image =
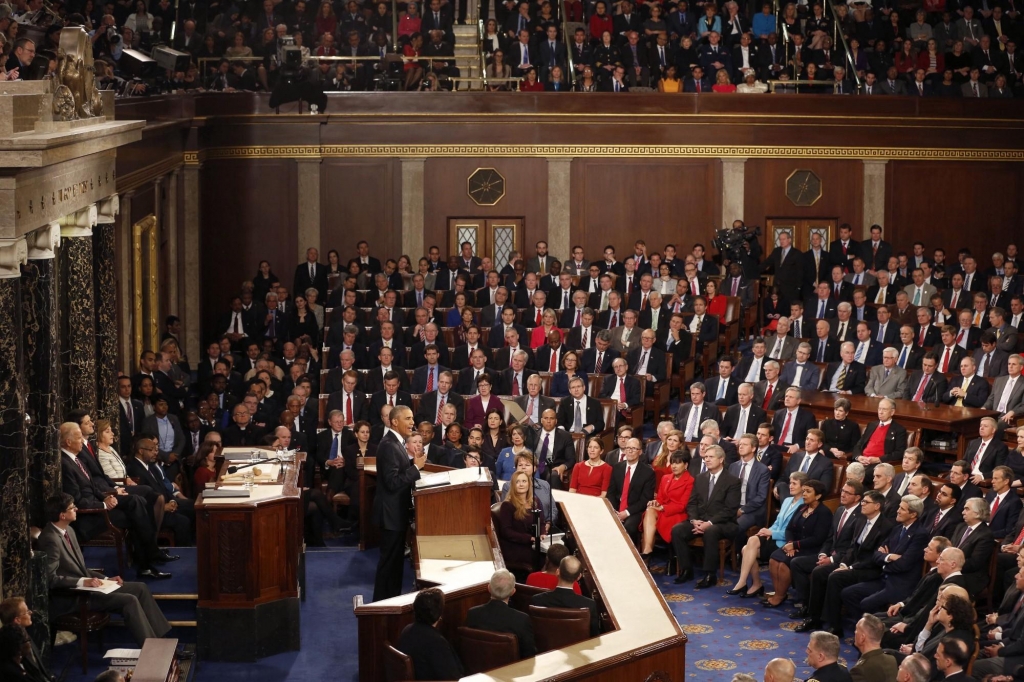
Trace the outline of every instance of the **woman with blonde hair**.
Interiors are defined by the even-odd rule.
[[[535,541],[538,521],[542,529],[544,525],[543,510],[534,496],[533,480],[525,471],[515,471],[511,478],[507,494],[499,509],[498,515],[497,532],[500,548],[507,568],[516,574],[517,581],[525,582],[526,575],[533,570]]]

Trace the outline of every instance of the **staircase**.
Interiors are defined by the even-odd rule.
[[[455,38],[454,51],[456,64],[463,78],[482,78],[480,55],[479,28],[475,22],[467,25],[457,24],[453,27]],[[458,83],[458,90],[483,90],[482,82],[475,83]]]

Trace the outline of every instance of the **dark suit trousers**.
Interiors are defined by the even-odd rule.
[[[719,540],[726,539],[731,540],[736,534],[737,524],[732,522],[721,524],[715,524],[708,528],[703,535],[693,533],[693,525],[688,521],[684,521],[673,527],[671,535],[673,544],[679,563],[680,571],[692,568],[691,550],[689,542],[698,537],[703,537],[704,547],[703,569],[710,573],[717,573],[719,565]]]
[[[346,476],[344,468],[327,467],[328,492],[332,496],[343,491],[349,495],[350,501],[346,518],[351,523],[357,522],[359,517],[360,494],[358,480],[352,480]]]
[[[117,496],[118,505],[113,509],[108,511],[108,515],[113,525],[130,531],[128,539],[134,558],[136,568],[140,570],[150,567],[159,553],[156,543],[154,528],[142,497],[134,495]]]
[[[847,618],[854,622],[860,618],[863,613],[872,613],[886,611],[891,604],[900,600],[904,595],[895,595],[891,589],[887,589],[885,582],[880,578],[872,581],[864,581],[846,588],[842,591],[842,600],[847,610]]]
[[[406,530],[398,531],[380,529],[379,534],[379,547],[380,555],[375,580],[373,599],[374,602],[402,594],[402,582],[404,566],[404,553],[406,534]]]
[[[138,582],[125,582],[119,589],[107,595],[92,594],[87,598],[90,610],[116,612],[121,613],[127,628],[141,647],[147,638],[163,637],[172,628],[153,598],[147,586]]]
[[[1015,583],[1013,577],[1015,575],[1017,566],[1016,559],[1016,555],[1002,552],[997,548],[995,549],[996,555],[996,565],[995,578],[993,586],[993,593],[991,603],[996,604],[1000,604],[1008,588]]]
[[[795,557],[790,566],[793,584],[803,597],[808,611],[809,617],[815,620],[821,620],[830,575],[838,568],[838,564],[831,564],[824,566],[816,566],[817,557]]]
[[[841,629],[842,625],[841,611],[843,602],[843,591],[863,581],[875,581],[881,579],[881,569],[849,569],[838,572],[832,572],[828,577],[828,582],[826,590],[821,619],[824,624]]]

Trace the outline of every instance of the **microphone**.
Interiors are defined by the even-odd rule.
[[[258,461],[240,465],[233,465],[228,467],[227,474],[233,474],[240,470],[266,463],[275,462],[279,462],[280,460],[276,458],[263,459]]]

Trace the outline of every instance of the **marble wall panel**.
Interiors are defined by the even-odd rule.
[[[28,518],[28,460],[25,437],[25,414],[24,355],[21,337],[21,277],[0,280],[0,319],[6,322],[0,326],[0,548],[2,552],[3,598],[26,594],[28,587],[28,563],[30,548]]]
[[[93,231],[93,255],[96,319],[96,383],[97,403],[93,419],[109,419],[117,439],[119,423],[116,387],[119,363],[119,345],[117,304],[117,276],[115,254],[115,223],[98,225]]]
[[[62,372],[62,389],[60,394],[65,412],[75,409],[85,409],[94,415],[97,406],[96,363],[97,342],[93,268],[93,245],[91,237],[73,237],[63,239],[59,255],[60,277],[63,287],[61,319],[62,325],[60,361]]]

